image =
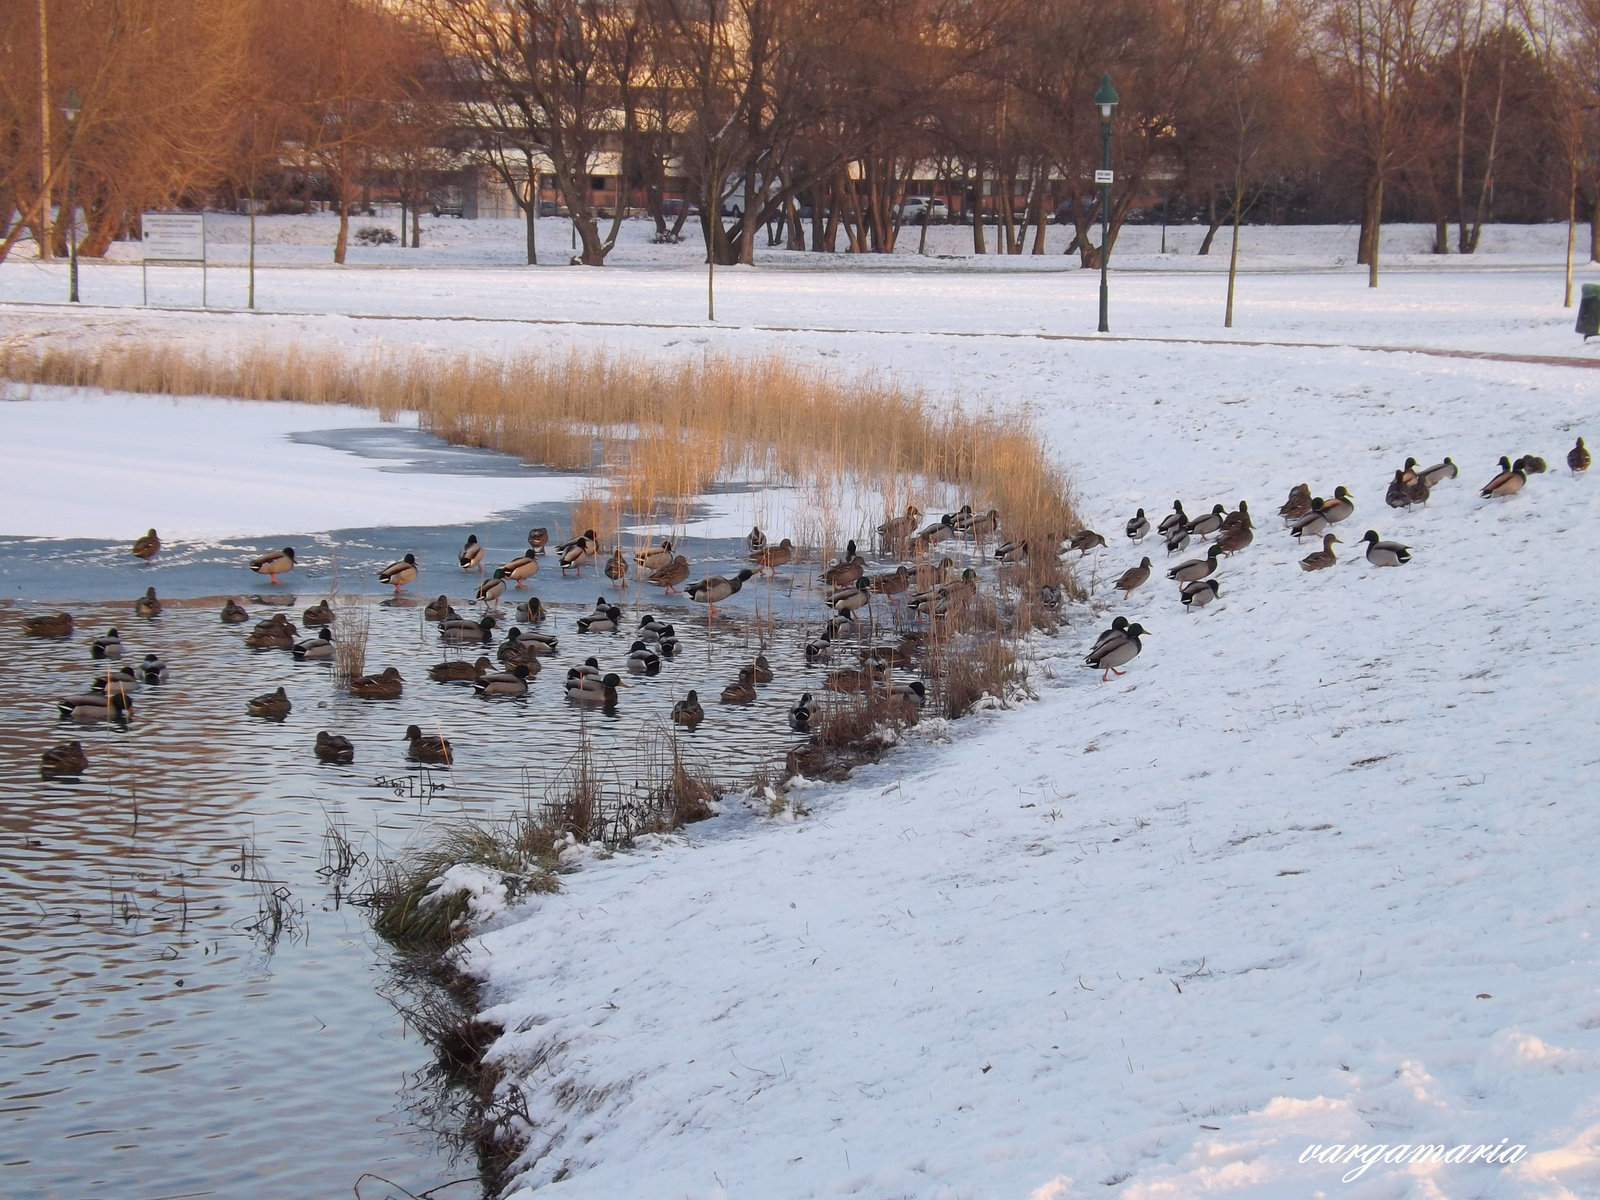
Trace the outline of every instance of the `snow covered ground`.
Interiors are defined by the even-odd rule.
[[[600,271],[276,271],[280,316],[0,307],[0,336],[169,337],[214,346],[262,340],[494,351],[600,346],[634,353],[781,352],[841,371],[892,370],[945,402],[1030,411],[1074,480],[1082,510],[1112,544],[1080,567],[1095,599],[1035,651],[1033,702],[948,725],[926,722],[909,745],[844,785],[795,791],[806,812],[776,820],[740,805],[686,835],[605,860],[585,855],[561,891],[496,918],[463,951],[506,1033],[494,1051],[526,1086],[539,1129],[521,1185],[577,1197],[1226,1197],[1346,1196],[1359,1200],[1600,1195],[1600,994],[1590,848],[1600,835],[1591,795],[1600,754],[1597,553],[1600,478],[1572,479],[1561,465],[1574,436],[1600,437],[1600,376],[1580,368],[1323,347],[1048,339],[1015,333],[1092,330],[1091,275],[731,270],[718,279],[720,326],[698,321],[698,268]],[[1509,269],[1396,272],[1376,293],[1342,269],[1251,275],[1238,338],[1509,350],[1586,358],[1559,303],[1559,268],[1545,247]],[[1221,567],[1222,599],[1194,615],[1154,581],[1125,604],[1106,582],[1159,545],[1130,546],[1119,532],[1136,505],[1156,516],[1177,497],[1193,512],[1248,499],[1257,543]],[[1155,272],[1114,280],[1115,329],[1196,337],[1221,333],[1219,279]],[[1358,499],[1336,569],[1307,575],[1271,513],[1302,480],[1322,495],[1345,483]],[[1349,1184],[1350,1165],[1301,1161],[1308,1146],[1499,1145],[1527,1147],[1516,1164],[1374,1165]],[[1126,677],[1103,684],[1076,659],[1117,612],[1153,630]],[[1429,463],[1449,453],[1464,471],[1414,514],[1385,508],[1384,485],[1407,454]],[[1499,456],[1534,452],[1553,466],[1513,500],[1477,499]],[[614,325],[427,320],[433,313],[516,316],[518,300]],[[1413,562],[1387,571],[1368,566],[1356,541],[1368,527],[1413,546]],[[26,300],[53,267],[0,266],[0,296]],[[367,302],[419,320],[354,321]]]

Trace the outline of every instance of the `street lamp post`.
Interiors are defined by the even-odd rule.
[[[1102,169],[1096,172],[1096,181],[1101,187],[1100,215],[1102,238],[1100,246],[1101,270],[1099,301],[1099,332],[1109,332],[1108,314],[1109,302],[1108,280],[1110,195],[1113,176],[1111,168],[1110,146],[1112,113],[1119,100],[1108,72],[1104,76],[1093,100],[1101,115]]]
[[[78,262],[76,236],[76,211],[75,178],[73,154],[73,137],[75,122],[82,106],[75,87],[69,88],[61,109],[68,123],[67,153],[68,157],[68,224],[67,233],[69,253],[69,301],[75,303],[79,302]]]

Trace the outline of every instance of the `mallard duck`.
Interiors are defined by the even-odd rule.
[[[52,747],[41,754],[41,775],[45,778],[72,777],[80,776],[88,770],[88,758],[80,742],[72,741]]]
[[[736,576],[729,578],[714,575],[690,584],[683,590],[692,602],[707,604],[710,612],[715,613],[717,604],[723,602],[741,589],[744,582],[752,577],[753,573],[750,569],[742,569]]]
[[[895,700],[908,702],[919,708],[924,706],[926,699],[926,687],[919,679],[910,681],[890,681],[887,685],[886,690],[889,697]]]
[[[403,678],[397,668],[391,666],[384,669],[381,673],[355,676],[349,680],[347,687],[349,694],[357,698],[381,700],[392,700],[401,698],[403,690]]]
[[[789,564],[794,559],[794,550],[791,540],[786,537],[776,546],[768,544],[759,551],[751,555],[749,561],[756,563],[759,571],[775,572],[776,568]]]
[[[1412,503],[1425,505],[1432,494],[1430,486],[1424,478],[1419,475],[1407,485],[1407,493]]]
[[[438,624],[441,636],[448,644],[483,644],[491,642],[496,623],[492,616],[487,614],[476,622],[460,617],[446,619]]]
[[[1308,572],[1329,568],[1336,564],[1337,558],[1333,551],[1332,546],[1341,542],[1334,534],[1329,533],[1324,535],[1322,550],[1312,552],[1300,560],[1301,569]]]
[[[674,558],[671,539],[666,539],[658,546],[647,546],[634,554],[634,560],[637,567],[647,574],[673,562]]]
[[[1369,529],[1362,539],[1367,543],[1366,559],[1375,566],[1395,566],[1408,562],[1411,557],[1409,548],[1396,542],[1380,540],[1377,532]]]
[[[1335,488],[1333,499],[1325,502],[1322,509],[1325,519],[1331,524],[1339,523],[1349,518],[1355,510],[1353,497],[1342,484]]]
[[[476,661],[470,664],[462,660],[449,661],[438,663],[429,670],[430,678],[438,682],[469,682],[488,672],[492,665],[488,657],[480,656]]]
[[[890,518],[878,526],[876,531],[885,550],[892,552],[902,545],[908,538],[912,537],[923,514],[915,505],[907,505],[904,515]]]
[[[324,599],[317,604],[306,608],[302,615],[302,624],[308,627],[323,627],[330,626],[334,623],[335,615],[328,600]]]
[[[120,659],[123,651],[120,635],[117,629],[111,627],[106,635],[93,639],[90,644],[90,657],[95,660]]]
[[[1189,532],[1193,535],[1200,537],[1202,541],[1211,534],[1217,532],[1222,526],[1226,513],[1225,506],[1219,503],[1215,505],[1212,511],[1190,520],[1187,526]]]
[[[586,558],[596,557],[599,552],[598,541],[593,530],[589,528],[580,536],[563,543],[557,547],[561,571],[574,570],[581,574],[581,566]]]
[[[671,719],[673,723],[691,727],[697,725],[703,720],[705,715],[696,690],[691,689],[685,699],[676,702],[671,711]]]
[[[1314,497],[1308,510],[1300,517],[1291,523],[1290,531],[1297,540],[1307,536],[1319,536],[1325,533],[1330,524],[1324,512],[1324,500],[1320,497]]]
[[[764,654],[758,654],[753,661],[752,668],[755,681],[762,684],[773,682],[774,672],[768,660]]]
[[[922,634],[909,632],[902,635],[900,640],[896,645],[888,647],[876,647],[867,652],[873,657],[880,659],[888,666],[908,667],[915,663],[917,655],[923,644]]]
[[[1111,639],[1124,633],[1129,625],[1128,618],[1121,616],[1114,618],[1109,628],[1104,631],[1097,637],[1096,641],[1092,646],[1090,652],[1092,654],[1103,646]]]
[[[334,648],[331,631],[328,627],[322,627],[317,637],[296,642],[292,646],[292,655],[294,659],[302,661],[331,661],[334,657]]]
[[[907,591],[911,585],[912,575],[906,565],[902,564],[894,571],[873,577],[870,584],[871,590],[877,594],[891,596],[898,595]]]
[[[1526,475],[1522,470],[1515,468],[1508,457],[1502,456],[1500,460],[1501,471],[1480,490],[1481,498],[1508,497],[1520,491],[1526,482]]]
[[[954,602],[965,602],[977,596],[978,573],[970,567],[962,571],[960,577],[940,586],[939,592],[942,599]]]
[[[168,681],[169,670],[166,664],[155,654],[146,654],[139,668],[140,677],[145,684],[152,685],[164,684]]]
[[[103,672],[92,679],[90,689],[96,691],[121,691],[130,694],[138,691],[141,685],[140,677],[131,666],[123,666],[116,669]]]
[[[1000,515],[996,509],[992,508],[986,512],[976,514],[972,517],[967,531],[976,539],[983,539],[997,534],[1000,528]]]
[[[388,565],[377,574],[380,583],[392,585],[398,595],[401,588],[413,581],[419,575],[414,554],[409,551],[399,560]]]
[[[539,567],[537,558],[531,555],[524,555],[510,561],[496,571],[497,575],[504,579],[509,579],[519,588],[525,587],[525,581],[538,573]]]
[[[808,640],[805,645],[804,652],[808,664],[824,663],[830,660],[833,647],[833,636],[831,628],[826,628],[820,636]]]
[[[828,672],[824,679],[824,690],[848,694],[869,692],[884,680],[888,669],[881,659],[873,658],[864,661],[860,667],[839,669]]]
[[[1397,509],[1409,508],[1412,503],[1410,486],[1404,477],[1404,470],[1397,469],[1392,480],[1387,487],[1385,499],[1389,507]]]
[[[70,637],[74,631],[74,622],[72,616],[64,611],[51,614],[41,614],[28,617],[24,620],[23,628],[26,635],[36,637],[62,638]]]
[[[1236,509],[1226,514],[1223,523],[1223,529],[1229,529],[1239,526],[1243,526],[1253,530],[1253,521],[1249,512],[1246,500],[1241,499]]]
[[[667,594],[677,594],[677,585],[686,580],[690,572],[689,565],[683,555],[678,555],[669,562],[651,572],[647,582],[652,585],[664,588]]]
[[[263,694],[246,701],[247,714],[275,721],[283,721],[293,709],[284,687],[280,686],[273,692]]]
[[[791,729],[799,733],[809,733],[815,709],[815,705],[812,694],[808,692],[803,694],[797,704],[788,710],[787,718]]]
[[[1125,571],[1114,584],[1116,588],[1124,591],[1125,600],[1131,597],[1132,592],[1147,582],[1152,572],[1152,564],[1149,557],[1145,555],[1140,564]]]
[[[1004,542],[997,546],[994,556],[997,561],[1004,564],[1018,564],[1027,562],[1029,550],[1028,540],[1013,541]]]
[[[1175,526],[1165,533],[1165,546],[1169,556],[1186,548],[1191,538],[1187,523]]]
[[[1591,463],[1591,456],[1585,445],[1583,437],[1579,436],[1573,448],[1567,452],[1566,460],[1570,470],[1575,474],[1579,474],[1588,470]]]
[[[155,529],[151,527],[146,534],[136,539],[133,544],[131,550],[132,555],[145,561],[152,559],[161,549],[162,543]]]
[[[545,639],[531,635],[524,635],[520,629],[513,627],[508,633],[507,639],[498,649],[497,656],[500,661],[508,665],[525,664],[534,672],[541,670],[540,657],[553,653],[553,647]]]
[[[1097,547],[1106,547],[1106,539],[1095,531],[1085,528],[1073,534],[1068,543],[1070,549],[1079,551],[1081,558]]]
[[[613,605],[579,617],[576,624],[579,633],[591,633],[616,632],[620,627],[623,612],[619,607]]]
[[[720,703],[729,705],[754,703],[759,696],[755,683],[753,669],[748,665],[740,669],[737,680],[724,688],[721,693]]]
[[[250,560],[250,569],[258,574],[267,574],[272,583],[276,585],[279,576],[293,569],[296,564],[296,555],[293,547],[286,547],[280,551],[272,551]]]
[[[60,718],[81,723],[92,723],[104,721],[124,721],[132,716],[132,704],[127,694],[119,690],[89,692],[76,696],[59,698],[56,702]]]
[[[819,581],[831,587],[839,587],[856,579],[863,573],[865,565],[864,559],[858,554],[855,541],[851,539],[848,543],[844,557],[829,566],[819,577]]]
[[[828,606],[837,614],[853,613],[869,603],[871,594],[870,580],[863,575],[858,577],[854,584],[839,587],[830,592],[826,599]]]
[[[1102,682],[1107,681],[1111,674],[1121,675],[1126,673],[1116,668],[1126,665],[1142,652],[1142,637],[1150,633],[1137,623],[1127,625],[1123,630],[1103,637],[1085,658],[1085,665],[1103,671]]]
[[[449,764],[453,762],[453,747],[447,739],[438,735],[423,735],[418,725],[411,724],[407,728],[402,738],[408,742],[407,756],[414,761],[426,763]]]
[[[540,624],[546,619],[547,613],[538,597],[529,597],[516,611],[519,618],[530,624]]]
[[[1187,528],[1188,522],[1181,500],[1176,500],[1173,505],[1173,511],[1166,516],[1157,526],[1157,533],[1165,538],[1176,528]]]
[[[354,747],[349,739],[341,735],[331,734],[324,730],[317,733],[314,745],[314,753],[318,761],[329,764],[351,764],[354,760]]]
[[[1151,531],[1152,525],[1146,516],[1143,508],[1138,508],[1135,517],[1128,521],[1126,527],[1126,534],[1129,539],[1137,542],[1142,540]]]
[[[767,548],[768,542],[767,537],[757,524],[746,537],[747,556],[753,560],[758,555]]]
[[[569,670],[569,679],[575,675],[594,680],[600,679],[603,673],[600,669],[597,657],[591,656],[578,666]]]
[[[286,609],[293,606],[296,602],[296,597],[291,594],[267,595],[253,594],[250,598],[252,602],[268,608],[275,608]]]
[[[1293,487],[1290,491],[1287,500],[1278,511],[1287,524],[1292,524],[1311,511],[1312,496],[1308,485],[1303,483]]]
[[[649,647],[643,640],[636,640],[632,645],[627,661],[627,668],[630,673],[650,676],[659,675],[661,664],[660,655]]]
[[[248,622],[250,618],[249,612],[232,598],[226,600],[221,610],[221,622],[225,624],[240,624]]]
[[[136,616],[144,618],[153,618],[160,615],[162,611],[162,604],[156,594],[155,590],[151,585],[147,590],[144,596],[136,599],[134,608]]]
[[[481,570],[484,557],[484,550],[476,535],[472,534],[468,537],[458,558],[459,564],[463,570]]]
[[[964,503],[956,513],[952,514],[952,526],[959,533],[965,534],[971,531],[975,518],[971,505]]]
[[[1526,475],[1545,473],[1549,466],[1544,458],[1536,455],[1527,455],[1522,460],[1522,467]]]
[[[1418,478],[1418,461],[1413,457],[1408,456],[1399,472],[1402,482],[1408,485]]]
[[[1418,472],[1418,478],[1425,482],[1430,488],[1436,486],[1444,480],[1457,478],[1458,469],[1450,457],[1446,456],[1443,461]]]
[[[531,631],[520,631],[518,646],[527,655],[545,657],[554,655],[559,650],[559,639],[553,633]]]
[[[619,587],[623,586],[628,576],[629,569],[620,547],[614,549],[612,556],[607,560],[604,570],[606,577]]]
[[[549,538],[548,529],[544,527],[536,527],[529,530],[527,541],[532,553],[536,555],[541,555],[545,554]]]
[[[424,607],[424,619],[433,622],[439,622],[449,617],[453,610],[448,597],[444,594],[440,594],[437,598],[426,603]]]
[[[1231,555],[1249,546],[1253,541],[1253,530],[1247,526],[1235,526],[1220,531],[1214,544],[1222,549],[1224,554]]]
[[[245,646],[254,649],[292,649],[297,638],[298,630],[282,613],[275,613],[271,618],[257,623],[254,629],[245,637]]]
[[[475,678],[472,683],[475,693],[481,696],[503,696],[518,697],[526,695],[530,669],[526,663],[518,663],[508,671],[483,674]]]
[[[1180,593],[1181,602],[1192,612],[1208,604],[1220,594],[1220,584],[1218,580],[1209,578],[1186,583],[1182,587]]]
[[[669,624],[660,621],[654,614],[646,613],[640,619],[638,626],[638,635],[648,643],[658,643],[664,635],[673,633],[673,627]]]
[[[609,673],[600,677],[580,675],[569,672],[565,690],[568,699],[579,704],[597,704],[607,708],[614,708],[618,703],[617,690],[627,687],[616,673]]]
[[[483,581],[476,590],[475,599],[481,603],[491,605],[497,604],[506,589],[506,574],[504,568],[496,567],[491,576]]]
[[[946,513],[936,522],[932,522],[917,532],[913,540],[913,549],[916,554],[924,553],[932,547],[954,536],[955,532],[953,514]]]

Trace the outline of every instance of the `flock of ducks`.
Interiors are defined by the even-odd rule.
[[[923,638],[920,629],[899,635],[896,645],[875,646],[870,604],[875,596],[929,624],[948,617],[977,594],[978,575],[971,567],[957,571],[951,557],[933,564],[935,548],[954,538],[984,539],[1000,533],[998,512],[974,513],[969,505],[926,524],[914,504],[876,529],[883,551],[915,560],[873,575],[854,541],[818,577],[829,616],[822,633],[805,644],[808,665],[828,665],[823,690],[844,693],[876,693],[920,707],[927,697],[923,682],[895,678],[894,668],[913,667]],[[1254,543],[1254,524],[1246,501],[1230,511],[1222,504],[1191,518],[1180,499],[1157,523],[1140,508],[1124,529],[1135,545],[1155,534],[1172,556],[1196,541],[1209,544],[1203,556],[1182,560],[1164,571],[1186,609],[1194,613],[1220,597],[1219,563]],[[753,577],[793,563],[797,553],[789,537],[773,544],[757,526],[745,539],[748,568],[687,583],[692,568],[669,538],[634,553],[631,568],[620,547],[603,558],[604,575],[621,589],[631,576],[714,611]],[[514,606],[517,619],[496,651],[500,669],[487,657],[439,662],[428,673],[435,682],[468,684],[483,697],[521,697],[560,643],[556,635],[536,629],[549,617],[537,596]],[[447,646],[491,645],[497,638],[499,603],[509,589],[524,589],[549,547],[548,529],[530,530],[527,552],[486,574],[486,551],[476,535],[469,536],[457,560],[460,569],[485,575],[474,597],[485,609],[479,618],[463,617],[442,594],[423,609]],[[77,724],[128,720],[137,690],[166,683],[170,669],[155,653],[125,664],[121,634],[115,627],[89,641],[90,660],[104,665],[84,693],[57,698],[58,715]],[[1337,564],[1335,528],[1355,515],[1355,496],[1341,484],[1325,500],[1303,483],[1292,488],[1277,514],[1295,540],[1320,539],[1322,546],[1298,560],[1306,573],[1329,569]],[[603,596],[574,623],[579,635],[632,633],[623,669],[630,675],[656,677],[679,650],[674,627],[648,612],[627,632],[621,608]],[[287,650],[296,662],[332,662],[336,656],[334,608],[325,600],[304,609],[302,623],[318,632],[305,638],[281,610],[256,624],[244,641],[251,648]],[[1107,681],[1140,654],[1148,629],[1119,616],[1098,637],[1083,660]],[[626,682],[592,656],[565,672],[563,695],[574,704],[614,711]],[[1426,469],[1408,457],[1388,485],[1385,503],[1398,510],[1426,504],[1435,488],[1460,474],[1448,456]],[[1498,471],[1479,491],[1483,499],[1508,499],[1549,468],[1542,456],[1501,457]],[[775,674],[764,655],[756,654],[718,696],[723,705],[752,705]],[[455,754],[449,739],[411,724],[403,735],[408,757],[420,763],[450,764]],[[348,679],[349,694],[365,700],[399,700],[406,684],[397,667]],[[592,529],[553,547],[563,575],[593,562],[599,575],[603,553]],[[46,777],[80,775],[88,763],[80,741],[53,746],[41,756]],[[1361,539],[1370,565],[1395,568],[1412,560],[1410,548],[1369,529]],[[282,722],[294,708],[283,686],[246,701],[248,715]],[[70,613],[28,616],[23,629],[31,636],[69,639],[75,630]],[[250,570],[275,582],[298,565],[292,546],[250,559]],[[322,730],[313,751],[325,763],[350,763],[356,751],[348,738]],[[421,575],[415,555],[409,552],[377,574],[398,593]],[[1148,555],[1114,581],[1125,601],[1150,581],[1156,569]],[[672,723],[694,729],[707,716],[696,689],[669,710]],[[811,732],[820,706],[809,691],[786,712],[794,731]],[[1065,540],[1062,552],[1078,550],[1080,558],[1108,543],[1102,535],[1084,528]],[[1027,561],[1026,541],[999,543],[993,556],[1000,565]],[[162,549],[155,529],[134,541],[131,554],[148,562]],[[1589,470],[1591,455],[1580,436],[1565,458],[1575,476]],[[159,616],[163,606],[152,586],[134,604],[136,617]],[[848,631],[856,633],[853,665],[833,665],[839,640]],[[249,611],[229,597],[219,615],[225,625],[250,622]]]
[[[1246,501],[1230,513],[1222,503],[1196,518],[1189,518],[1180,499],[1160,522],[1154,526],[1141,507],[1127,523],[1125,533],[1136,544],[1153,533],[1163,539],[1169,556],[1186,548],[1192,539],[1215,538],[1204,557],[1183,560],[1166,571],[1167,578],[1178,584],[1180,601],[1193,613],[1222,594],[1216,575],[1220,561],[1253,543],[1253,526]],[[1322,547],[1298,560],[1302,571],[1313,572],[1335,567],[1338,559],[1333,547],[1341,541],[1331,530],[1355,514],[1355,498],[1346,486],[1338,485],[1328,499],[1313,495],[1309,485],[1298,484],[1277,511],[1288,532],[1298,540],[1321,537]],[[1400,510],[1427,503],[1434,488],[1459,476],[1458,466],[1448,457],[1426,469],[1410,456],[1396,472],[1385,493],[1388,506]],[[1102,671],[1102,681],[1124,673],[1119,669],[1138,656],[1148,630],[1119,616],[1097,639],[1084,659],[1085,665]],[[1480,490],[1481,499],[1507,498],[1520,492],[1530,477],[1548,470],[1545,458],[1527,454],[1514,460],[1502,456],[1498,472]],[[1378,567],[1397,567],[1412,561],[1411,549],[1370,529],[1361,537],[1367,562]],[[1126,601],[1151,579],[1155,569],[1148,555],[1114,581]],[[1567,466],[1575,476],[1587,471],[1592,460],[1581,436],[1567,455]],[[1085,531],[1077,535],[1086,545],[1105,544],[1101,536]]]

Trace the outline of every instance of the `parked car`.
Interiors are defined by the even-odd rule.
[[[905,225],[919,224],[923,221],[925,214],[930,222],[941,222],[948,221],[950,213],[947,203],[943,198],[933,198],[918,196],[906,198],[899,211],[901,223]]]

